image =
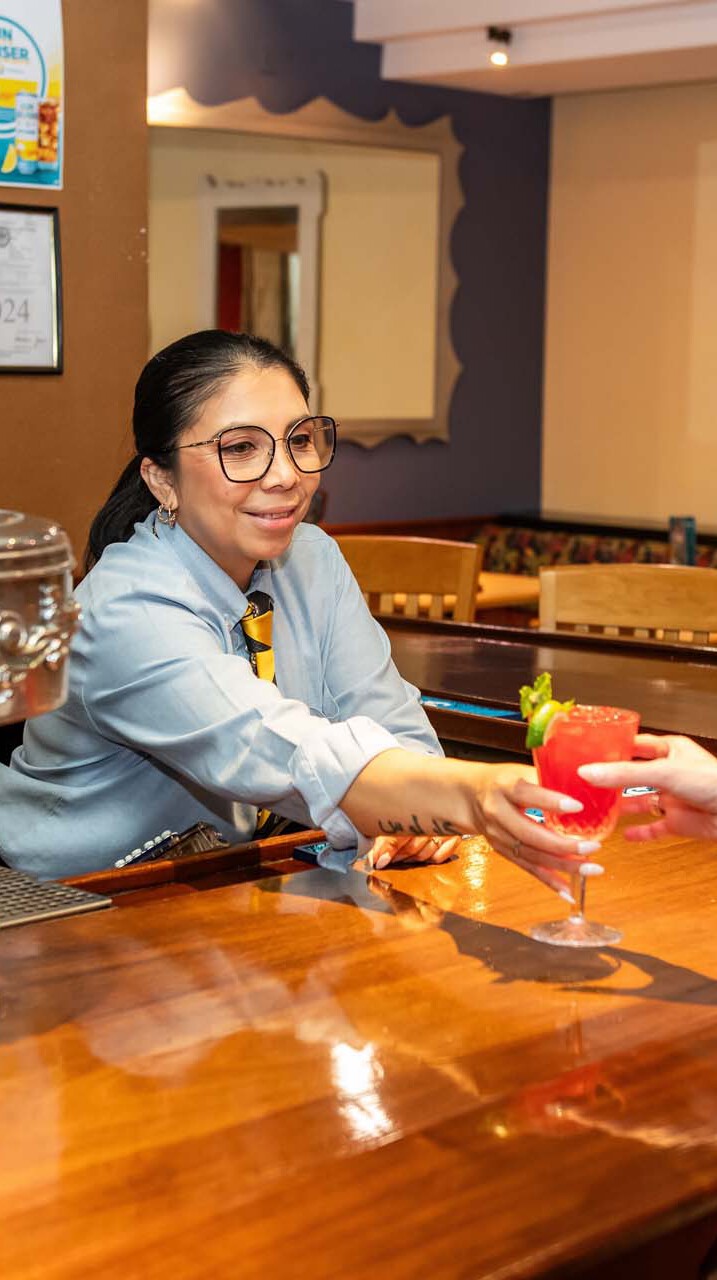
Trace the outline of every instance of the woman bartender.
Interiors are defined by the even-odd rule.
[[[445,759],[413,689],[395,671],[386,635],[372,617],[336,543],[315,526],[300,523],[335,448],[335,422],[309,413],[306,376],[291,359],[264,340],[212,329],[185,337],[152,357],[137,382],[133,421],[136,452],[91,528],[90,570],[77,592],[84,616],[72,650],[69,697],[64,707],[27,723],[23,745],[0,775],[0,848],[7,863],[46,878],[77,874],[108,865],[167,828],[180,830],[200,820],[211,822],[233,841],[251,839],[262,807],[304,824],[324,828],[334,847],[367,849],[373,837],[389,836],[372,850],[376,866],[404,857],[440,860],[451,854],[461,833],[484,833],[497,850],[560,892],[566,892],[564,874],[598,847],[549,833],[523,814],[525,805],[574,811],[580,804],[532,785],[530,768]],[[274,621],[271,639],[264,628],[268,611]]]

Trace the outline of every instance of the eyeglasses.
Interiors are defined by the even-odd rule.
[[[302,473],[316,473],[327,469],[333,460],[336,446],[337,423],[329,416],[309,416],[293,424],[285,437],[277,441],[266,429],[256,426],[227,427],[208,440],[177,446],[168,452],[216,444],[221,470],[230,482],[250,482],[260,480],[269,470],[274,459],[277,443],[283,444],[294,467]]]

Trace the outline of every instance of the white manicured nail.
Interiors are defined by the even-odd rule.
[[[576,904],[575,903],[575,898],[568,889],[564,888],[558,891],[559,897],[572,905]]]
[[[589,782],[597,783],[604,779],[605,775],[605,770],[603,766],[599,765],[585,765],[579,767],[577,771],[580,776]]]
[[[560,800],[559,805],[559,811],[566,813],[576,813],[581,812],[583,808],[583,804],[579,801],[569,797],[565,797]]]
[[[596,852],[601,846],[601,842],[588,840],[579,842],[577,846],[577,852],[582,855],[587,855]]]
[[[586,862],[581,865],[579,869],[579,874],[584,877],[592,877],[602,875],[604,872],[604,867],[598,863]]]

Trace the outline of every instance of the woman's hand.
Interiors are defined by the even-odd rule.
[[[583,806],[579,801],[536,785],[536,770],[526,766],[506,764],[492,767],[489,781],[474,794],[477,829],[481,830],[495,850],[569,901],[575,900],[569,888],[569,877],[584,868],[594,875],[602,871],[593,863],[586,863],[586,857],[600,849],[600,842],[593,840],[581,840],[557,834],[525,815],[524,809],[533,808],[565,814],[581,812]]]
[[[678,835],[699,839],[717,839],[717,759],[686,736],[659,736],[644,734],[636,737],[634,751],[641,760],[624,763],[601,763],[585,765],[579,769],[580,775],[595,786],[614,788],[634,786],[656,787],[658,793],[624,798],[622,812],[649,815],[652,820],[625,828],[623,835],[629,840],[649,840]]]
[[[373,843],[366,857],[366,865],[368,869],[382,870],[391,864],[412,861],[431,863],[443,863],[459,851],[462,836],[444,837],[425,836],[379,836]]]
[[[535,770],[527,766],[478,762],[418,755],[401,748],[390,748],[376,755],[362,770],[340,802],[342,810],[357,829],[370,837],[387,832],[374,840],[370,862],[375,869],[407,859],[438,862],[450,857],[459,847],[462,835],[484,835],[498,852],[570,901],[569,877],[581,869],[589,873],[584,860],[599,848],[599,841],[576,839],[552,832],[525,815],[524,808],[534,807],[566,814],[581,812],[581,802],[535,785]],[[594,875],[601,870],[593,864],[590,869]]]

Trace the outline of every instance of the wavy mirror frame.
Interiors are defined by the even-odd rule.
[[[276,115],[264,109],[255,99],[243,99],[208,107],[194,101],[184,88],[176,88],[147,99],[147,124],[160,127],[221,130],[404,150],[419,150],[440,156],[439,239],[437,250],[437,291],[435,317],[434,415],[429,418],[341,418],[342,439],[370,447],[396,436],[407,436],[418,442],[449,439],[449,406],[461,368],[451,340],[450,315],[458,281],[450,256],[450,236],[457,217],[464,205],[459,173],[459,162],[463,149],[455,136],[448,116],[421,126],[404,125],[392,110],[380,121],[363,121],[320,97],[295,111]]]

